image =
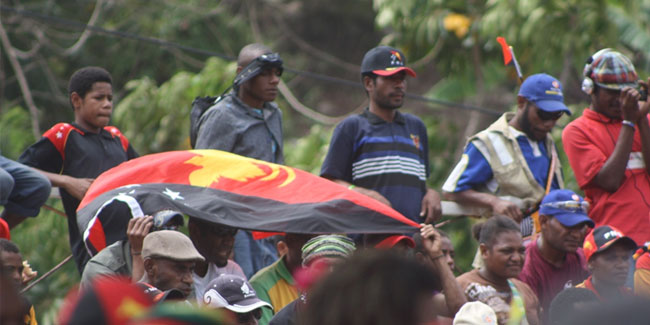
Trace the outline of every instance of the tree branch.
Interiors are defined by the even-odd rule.
[[[39,127],[39,113],[31,95],[27,81],[8,37],[1,20],[0,21],[0,39],[10,62],[18,80],[22,94],[31,116],[32,131],[36,139],[40,138],[41,134]]]
[[[90,29],[86,28],[75,44],[69,48],[65,50],[63,54],[66,56],[74,55],[85,43],[89,37],[92,32]],[[95,7],[91,16],[87,24],[89,26],[94,26],[98,18],[102,8],[104,0],[97,0]]]

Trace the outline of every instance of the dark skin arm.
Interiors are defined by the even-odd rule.
[[[645,102],[639,102],[640,106],[640,110],[639,119],[637,122],[638,129],[639,129],[642,147],[642,151],[643,159],[645,164],[646,172],[650,175],[650,128],[647,121],[647,115],[650,110],[650,100]],[[640,84],[647,90],[650,83],[650,78],[648,78],[647,82],[640,81]]]
[[[421,208],[420,217],[424,217],[424,224],[432,224],[440,218],[442,213],[441,206],[441,200],[440,196],[438,192],[434,190],[429,188],[423,198],[421,204]]]
[[[624,125],[622,127],[614,150],[594,179],[596,185],[604,189],[609,192],[615,192],[621,185],[625,175],[626,168],[632,148],[634,133],[634,128]],[[623,119],[635,122],[638,121],[642,113],[638,105],[639,94],[635,89],[627,87],[623,89],[620,94],[620,99]]]
[[[90,186],[94,180],[93,178],[76,178],[71,176],[53,173],[34,168],[36,170],[48,178],[53,186],[66,190],[70,195],[79,200],[82,200],[85,194]]]
[[[444,294],[440,293],[434,296],[434,303],[436,308],[440,315],[448,317],[453,317],[467,300],[460,286],[456,280],[449,266],[446,262],[442,250],[442,240],[440,235],[432,225],[421,224],[423,226],[420,230],[423,241],[423,247],[433,267],[433,275],[439,278],[441,282]]]
[[[492,194],[475,191],[471,189],[459,192],[444,192],[445,199],[457,202],[461,204],[473,205],[492,209],[494,214],[503,215],[509,217],[518,223],[520,223],[523,218],[523,213],[515,203],[509,201],[503,200]]]
[[[390,202],[382,195],[379,193],[373,190],[357,186],[356,186],[352,188],[352,190],[364,195],[368,196],[376,200],[389,206],[391,206]],[[336,183],[349,188],[352,184],[348,182],[342,180],[336,179],[329,179]]]
[[[131,247],[132,269],[131,279],[135,282],[140,280],[144,274],[144,263],[141,255],[144,237],[148,234],[153,224],[153,216],[143,216],[145,217],[132,218],[129,222],[127,228],[127,236]]]

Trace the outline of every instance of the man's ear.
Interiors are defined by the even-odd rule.
[[[236,74],[238,74],[242,71],[244,67],[243,66],[239,66],[238,64],[236,71]]]
[[[78,93],[74,92],[73,91],[70,95],[70,101],[72,105],[74,110],[79,109],[81,106],[83,99]]]
[[[479,249],[482,257],[485,258],[488,252],[489,248],[483,243],[482,242],[479,246]]]
[[[517,105],[518,109],[524,109],[527,102],[527,99],[522,96],[517,96]]]
[[[428,259],[425,256],[425,255],[420,252],[415,252],[415,257],[418,262],[422,264],[426,263]]]
[[[153,273],[153,269],[155,268],[155,264],[153,260],[150,258],[146,258],[148,259],[144,259],[143,263],[145,272],[147,275],[147,277],[151,278],[151,274]]]
[[[540,226],[542,230],[546,228],[547,227],[549,222],[552,217],[540,214],[539,217]]]
[[[372,78],[368,76],[364,76],[363,79],[363,84],[365,89],[369,94],[374,88],[375,84],[375,80]]]
[[[278,257],[286,255],[288,252],[288,246],[285,241],[281,240],[279,240],[276,244],[276,246]]]

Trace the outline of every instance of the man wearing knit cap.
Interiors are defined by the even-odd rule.
[[[303,309],[307,301],[307,295],[306,291],[316,282],[326,274],[330,272],[333,266],[342,261],[354,252],[355,248],[354,242],[346,236],[340,235],[320,235],[309,240],[302,248],[303,269],[295,275],[296,280],[302,291],[300,297],[292,302],[276,313],[269,323],[271,325],[282,325],[296,324],[297,316]]]
[[[647,94],[647,83],[639,80],[632,62],[624,55],[610,49],[602,49],[588,59],[584,69],[583,91],[590,95],[591,103],[589,108],[584,110],[581,116],[567,125],[562,133],[563,145],[579,186],[592,206],[588,214],[597,226],[608,225],[617,227],[630,237],[639,245],[650,239],[650,140],[650,124],[647,115],[650,110],[650,103],[642,99],[639,89],[644,89]]]
[[[204,261],[204,259],[194,247],[191,240],[187,236],[180,232],[171,230],[162,230],[150,233],[144,238],[142,250],[142,256],[144,263],[145,273],[140,281],[146,283],[163,291],[172,289],[176,289],[182,292],[187,299],[193,288],[193,271],[197,261]]]

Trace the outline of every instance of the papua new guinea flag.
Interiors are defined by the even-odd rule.
[[[113,200],[128,202],[124,197],[132,197],[146,215],[165,209],[174,209],[190,216],[238,228],[268,232],[313,233],[401,233],[414,232],[419,225],[382,203],[328,180],[301,170],[216,150],[192,150],[188,151],[174,151],[148,155],[122,163],[100,175],[92,184],[78,208],[77,217],[79,228],[87,236],[96,238],[100,247],[102,238],[112,237],[110,231],[119,231],[122,235],[126,229],[109,230],[98,216],[106,202]]]

